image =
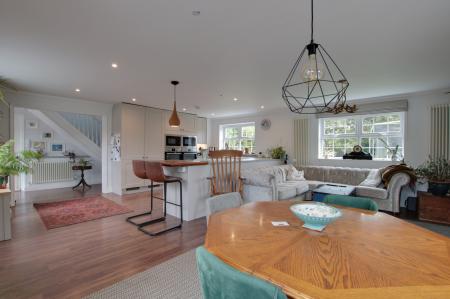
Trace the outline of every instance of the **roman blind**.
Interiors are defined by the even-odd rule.
[[[309,138],[309,119],[294,119],[294,157],[296,160],[295,166],[303,165],[307,165],[309,161],[309,146],[308,142]]]
[[[435,158],[442,157],[450,160],[450,104],[443,104],[441,105],[436,105],[431,107],[431,132],[430,152],[431,156]]]

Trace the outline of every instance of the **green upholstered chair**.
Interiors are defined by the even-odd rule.
[[[239,271],[223,262],[218,258],[209,252],[203,247],[198,247],[196,251],[197,263],[204,299],[240,299],[244,298],[273,299],[288,299],[279,287],[255,277]]]
[[[344,206],[368,210],[373,211],[378,211],[378,206],[375,201],[369,198],[363,197],[358,197],[343,195],[327,195],[324,199],[323,203],[326,203]]]

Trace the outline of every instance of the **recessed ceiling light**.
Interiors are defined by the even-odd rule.
[[[81,90],[78,88],[76,88],[75,91],[79,93]]]
[[[112,63],[111,66],[113,68],[118,68],[118,64],[116,63]]]
[[[193,12],[192,10],[192,15],[195,16],[199,16],[200,15],[200,11],[196,10],[194,10]]]
[[[233,101],[236,101],[234,102],[238,101],[238,98],[234,98]]]
[[[136,100],[136,98],[132,98],[132,101],[135,102]]]
[[[182,108],[183,111],[187,111],[187,108]]]
[[[262,105],[259,107],[262,109],[266,108]]]

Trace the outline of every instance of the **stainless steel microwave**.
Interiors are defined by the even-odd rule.
[[[181,152],[182,142],[182,138],[181,136],[173,135],[166,135],[165,138],[165,144],[166,152]]]

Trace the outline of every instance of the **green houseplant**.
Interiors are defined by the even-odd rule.
[[[428,191],[434,195],[443,196],[447,194],[449,190],[450,186],[450,164],[448,160],[442,157],[434,158],[430,156],[426,162],[415,169],[417,176],[428,179],[429,186]]]
[[[283,159],[285,156],[286,152],[283,148],[282,146],[278,146],[280,147],[275,147],[268,150],[268,152],[269,156],[273,159]]]
[[[27,173],[31,170],[32,162],[42,158],[42,154],[33,151],[27,150],[21,152],[16,155],[14,152],[14,140],[10,140],[4,144],[0,146],[0,189],[5,189],[8,182],[9,176],[17,175],[21,173]]]

